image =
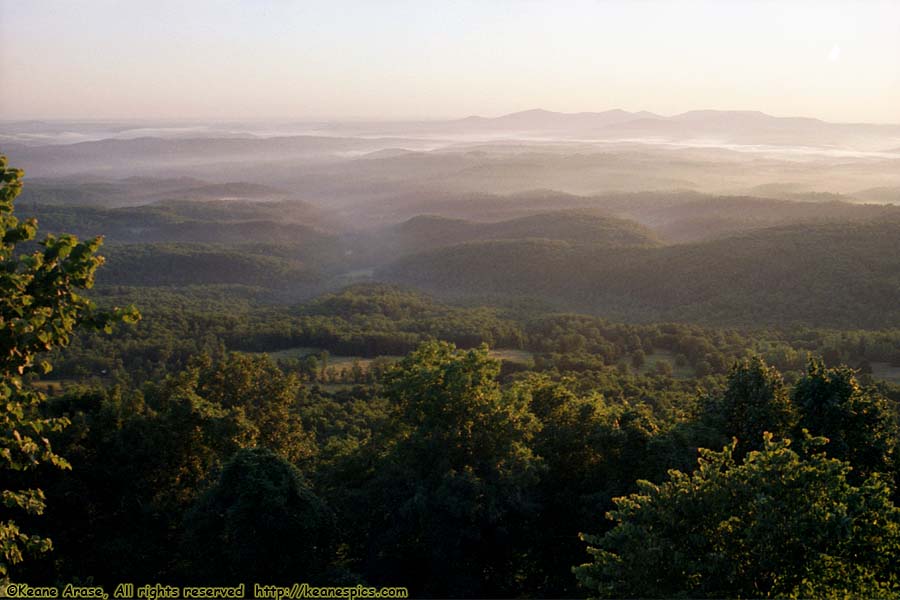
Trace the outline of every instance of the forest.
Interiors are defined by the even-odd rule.
[[[182,586],[289,585],[405,587],[411,597],[531,598],[897,598],[900,594],[900,207],[895,155],[816,157],[799,163],[777,150],[756,158],[733,150],[622,143],[597,148],[559,133],[572,123],[646,126],[646,118],[623,113],[574,116],[533,111],[499,118],[440,123],[423,124],[336,135],[106,138],[75,143],[14,142],[0,165],[0,481],[0,578],[5,584],[101,586],[108,594],[120,584]],[[556,146],[532,140],[425,143],[461,131],[501,132],[524,126],[552,129]],[[701,114],[686,117],[692,128],[749,136],[736,123],[767,123],[765,115]],[[796,138],[802,124],[775,120],[767,126]],[[879,145],[893,131],[859,129]],[[89,135],[102,125],[68,125]],[[828,173],[829,192],[811,185]]]
[[[118,600],[227,599],[900,600],[900,2],[661,0],[153,0],[0,0],[0,597]]]
[[[354,231],[312,205],[270,197],[271,188],[173,181],[174,197],[141,196],[142,179],[88,189],[31,185],[2,159],[2,241],[3,514],[0,577],[37,585],[234,585],[238,583],[403,586],[415,597],[896,597],[900,591],[900,331],[897,215],[892,207],[826,201],[822,208],[791,200],[718,199],[714,211],[691,211],[714,200],[691,194],[667,198],[679,211],[633,196],[628,215],[578,205],[485,221],[428,215]],[[112,207],[103,194],[130,196],[142,199]],[[210,200],[236,191],[265,199]],[[634,218],[656,210],[655,228]]]

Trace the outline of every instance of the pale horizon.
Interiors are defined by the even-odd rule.
[[[900,118],[895,122],[879,121],[837,121],[800,114],[775,114],[753,109],[737,109],[700,107],[669,114],[660,113],[640,108],[627,109],[619,107],[603,108],[593,110],[575,111],[553,110],[542,107],[524,109],[494,114],[436,115],[413,118],[348,115],[344,116],[296,116],[284,115],[262,116],[255,115],[214,118],[198,116],[172,117],[139,117],[101,116],[80,117],[76,116],[26,116],[12,117],[0,116],[0,122],[12,123],[32,121],[55,122],[87,122],[106,123],[115,122],[138,123],[182,123],[206,124],[275,123],[279,122],[303,124],[340,123],[420,123],[458,121],[469,118],[496,119],[516,114],[542,111],[557,114],[569,115],[586,114],[600,114],[608,112],[622,111],[633,114],[649,113],[653,117],[672,119],[688,113],[708,112],[713,113],[758,113],[778,119],[811,119],[838,125],[900,125]]]
[[[693,110],[758,111],[781,117],[808,117],[836,123],[900,123],[900,3],[792,2],[567,2],[513,1],[444,3],[436,2],[193,2],[184,7],[172,1],[121,4],[105,0],[65,3],[40,0],[23,4],[0,0],[0,74],[8,91],[0,99],[0,119],[183,120],[357,120],[380,121],[457,119],[472,115],[491,117],[538,108],[555,112],[648,111],[668,117]]]

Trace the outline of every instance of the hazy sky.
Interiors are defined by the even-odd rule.
[[[706,2],[669,2],[593,0],[354,1],[52,0],[0,0],[0,118],[94,117],[137,118],[400,118],[488,116],[537,107],[568,112],[621,108],[670,114],[701,108],[760,110],[778,115],[806,115],[837,121],[900,122],[900,0],[802,1],[717,0]]]

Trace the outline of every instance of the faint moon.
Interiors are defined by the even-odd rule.
[[[829,60],[833,62],[839,60],[841,56],[841,49],[839,45],[834,45],[830,51],[829,56]]]

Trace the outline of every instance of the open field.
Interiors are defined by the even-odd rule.
[[[327,365],[335,368],[349,367],[356,363],[365,371],[376,358],[394,361],[399,360],[402,356],[392,355],[385,355],[374,358],[369,358],[361,356],[328,354]],[[533,353],[524,350],[510,349],[492,349],[489,354],[493,358],[530,367],[534,365]],[[321,353],[325,349],[307,346],[295,347],[266,353],[276,360],[282,359],[297,359],[314,354]]]
[[[640,374],[652,374],[657,373],[657,364],[662,363],[668,363],[672,370],[673,377],[680,379],[687,379],[694,376],[693,369],[689,366],[677,367],[675,364],[675,354],[666,350],[658,350],[645,356],[645,365],[640,369]]]
[[[55,380],[46,379],[32,382],[33,387],[44,393],[45,393],[51,396],[63,392],[67,386],[76,382],[70,379],[63,379]]]
[[[873,378],[887,381],[896,384],[900,384],[900,367],[894,366],[885,362],[872,362],[871,365]]]

